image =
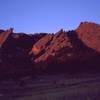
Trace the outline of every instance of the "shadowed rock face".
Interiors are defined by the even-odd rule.
[[[90,72],[88,71],[100,72],[100,67],[99,69],[100,63],[100,37],[100,25],[92,23],[84,22],[85,23],[81,23],[77,29],[75,30],[65,32],[63,29],[54,34],[40,34],[28,35],[24,33],[14,33],[10,30],[6,31],[0,30],[0,46],[1,44],[0,53],[0,76],[2,77],[7,76],[20,77],[26,75],[30,75],[36,73],[42,73],[40,72],[46,73],[44,72],[49,73],[64,72],[64,71],[68,73],[81,72]]]
[[[0,39],[0,47],[2,47],[2,46],[10,35],[12,34],[13,30],[11,27],[10,29],[4,32],[1,30]]]
[[[14,77],[19,76],[17,77],[21,76],[19,77],[26,75],[30,75],[33,71],[34,73],[33,68],[33,61],[32,63],[28,54],[32,47],[35,42],[43,36],[45,36],[45,34],[41,34],[29,35],[22,33],[14,33],[9,31],[11,30],[6,30],[8,31],[3,31],[0,33],[0,37],[1,41],[0,40],[0,45],[2,45],[0,49],[0,71],[1,75],[0,73],[0,78],[7,77]]]
[[[6,32],[5,31],[0,29],[0,33]]]

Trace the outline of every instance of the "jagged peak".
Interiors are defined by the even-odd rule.
[[[77,30],[80,29],[87,28],[85,29],[89,28],[93,28],[94,29],[95,28],[97,28],[95,29],[100,28],[100,25],[94,22],[81,22],[77,29]]]
[[[99,52],[100,52],[100,43],[99,45],[100,39],[100,25],[92,22],[81,22],[81,23],[77,29],[76,30],[78,37],[89,47]]]
[[[10,35],[13,33],[13,28],[9,28],[9,29],[5,31],[0,34],[0,49],[2,46]]]

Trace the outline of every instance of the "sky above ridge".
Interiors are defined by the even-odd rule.
[[[0,28],[6,29],[10,27],[13,27],[15,32],[35,33],[38,32],[48,32],[53,33],[51,32],[56,32],[62,28],[66,30],[71,30],[77,28],[80,22],[87,21],[95,22],[99,24],[100,24],[100,0],[0,0]]]

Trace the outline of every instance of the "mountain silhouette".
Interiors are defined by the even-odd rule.
[[[49,73],[63,73],[61,72],[70,73],[83,73],[81,72],[90,73],[96,73],[100,72],[100,67],[99,69],[100,63],[100,37],[100,25],[95,23],[87,22],[84,22],[80,23],[79,27],[74,30],[69,31],[65,31],[62,29],[55,33],[51,34],[45,33],[33,34],[33,35],[22,33],[14,33],[12,29],[13,28],[8,29],[7,31],[3,30],[0,30],[0,75],[1,79],[3,77],[20,77],[28,75],[40,74]]]

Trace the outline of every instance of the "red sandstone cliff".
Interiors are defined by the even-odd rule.
[[[83,23],[82,22],[76,30],[77,33],[79,37],[84,43],[84,44],[93,49],[99,52],[100,52],[100,25],[98,24],[86,22]]]
[[[29,35],[22,33],[14,33],[10,30],[5,31],[1,30],[0,31],[0,47],[1,45],[0,52],[0,72],[2,76],[7,75],[16,76],[20,77],[20,76],[33,74],[39,72],[39,73],[44,72],[57,72],[61,71],[70,72],[79,72],[86,71],[84,72],[92,71],[99,72],[100,70],[99,65],[100,67],[100,38],[100,25],[94,23],[84,22],[79,25],[79,27],[75,30],[69,31],[65,31],[62,29],[54,34],[41,34]]]

